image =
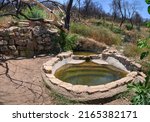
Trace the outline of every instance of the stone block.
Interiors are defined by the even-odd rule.
[[[87,91],[88,91],[89,94],[92,94],[96,92],[104,92],[108,91],[108,88],[105,87],[105,85],[99,85],[95,86],[90,86]]]
[[[16,51],[17,50],[15,46],[14,45],[12,46],[8,46],[9,49],[13,51]]]
[[[88,88],[88,86],[86,85],[73,85],[72,90],[73,92],[78,93],[82,93],[85,92],[83,93],[87,92]]]
[[[49,79],[52,84],[59,85],[63,82],[62,81],[56,78],[49,78]]]
[[[69,83],[63,82],[62,82],[58,85],[63,88],[64,88],[69,91],[73,91],[72,90],[73,85]]]
[[[52,73],[52,66],[43,66],[43,71],[44,69],[45,73],[50,73],[48,74]]]

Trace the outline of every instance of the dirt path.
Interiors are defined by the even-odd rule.
[[[50,57],[39,57],[41,58],[32,59],[14,60],[10,60],[5,63],[2,63],[0,67],[0,104],[52,104],[52,98],[48,95],[48,91],[47,93],[45,87],[43,84],[40,72],[40,69],[43,63],[50,59]]]
[[[55,104],[56,102],[49,94],[43,83],[40,71],[40,69],[43,63],[50,59],[52,57],[39,57],[41,58],[32,59],[12,60],[6,61],[8,62],[2,63],[0,61],[0,105],[3,104],[7,104],[5,105],[11,104],[9,105],[16,104],[23,105],[27,104],[31,105],[34,104]],[[122,99],[117,99],[106,104],[110,105],[113,104],[117,104],[121,105],[122,104],[128,104],[128,102],[126,100]]]

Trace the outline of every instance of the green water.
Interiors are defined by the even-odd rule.
[[[126,76],[126,72],[123,71],[113,66],[107,65],[101,65],[91,62],[83,62],[85,63],[77,64],[67,64],[63,66],[56,71],[55,76],[59,79],[65,82],[72,83],[70,84],[77,85],[86,85],[91,86],[105,84],[110,82],[113,81],[117,80],[125,76]]]
[[[72,53],[75,55],[82,55],[87,56],[97,54],[93,52],[81,51],[76,51]]]

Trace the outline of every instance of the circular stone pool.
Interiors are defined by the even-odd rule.
[[[126,72],[115,67],[110,65],[106,65],[104,64],[102,65],[91,62],[83,62],[85,63],[75,64],[67,64],[59,68],[55,73],[56,78],[57,78],[65,82],[72,83],[70,84],[77,85],[84,85],[91,86],[100,85],[112,82],[113,81],[120,79],[126,76],[127,73]]]
[[[72,52],[64,52],[59,54],[55,57],[51,58],[50,60],[43,64],[42,71],[41,69],[43,80],[48,88],[68,98],[68,99],[80,101],[89,101],[99,99],[103,99],[112,97],[118,94],[127,90],[126,84],[136,81],[137,81],[137,78],[144,79],[145,75],[141,72],[140,73],[141,67],[138,63],[133,62],[126,57],[119,54],[117,51],[111,50],[106,49],[100,54],[86,56],[80,55],[75,55],[74,56]]]

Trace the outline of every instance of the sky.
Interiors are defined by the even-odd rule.
[[[135,0],[134,1],[136,1],[136,2],[139,6],[139,10],[138,11],[141,15],[142,17],[146,19],[146,18],[150,19],[150,16],[147,11],[148,6],[145,2],[145,0]],[[92,1],[97,2],[101,3],[101,4],[103,8],[107,13],[110,12],[110,3],[113,1],[111,0],[94,0]],[[68,1],[66,0],[55,0],[63,3],[64,1]],[[133,1],[133,0],[125,0],[131,2]],[[85,1],[83,0],[82,0],[80,1]],[[75,1],[77,0],[73,0]]]

